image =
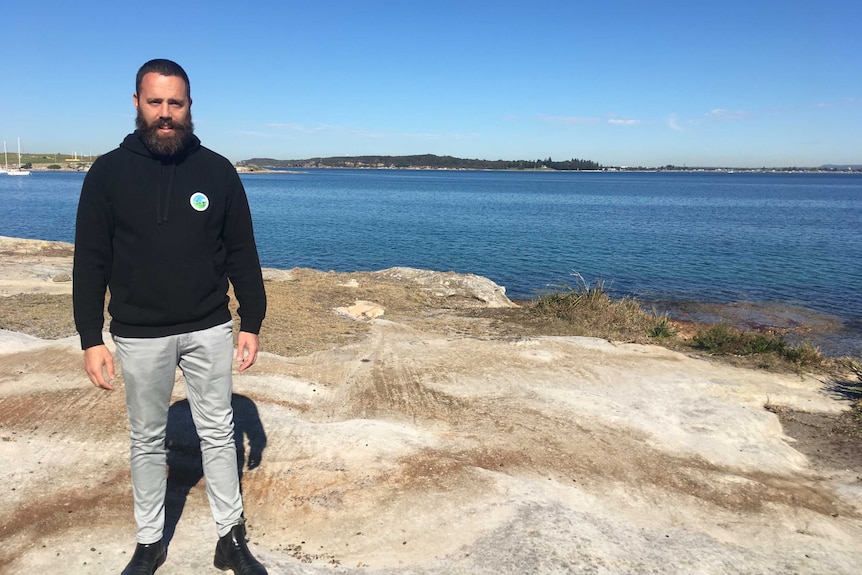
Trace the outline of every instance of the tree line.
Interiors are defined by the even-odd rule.
[[[563,170],[600,170],[603,166],[593,161],[577,159],[554,161],[550,157],[546,159],[509,161],[505,160],[488,160],[455,158],[451,156],[439,156],[431,154],[423,155],[391,156],[366,156],[320,157],[297,160],[278,160],[267,158],[256,158],[243,161],[240,165],[250,165],[265,168],[387,168],[497,170],[531,170],[540,169]]]

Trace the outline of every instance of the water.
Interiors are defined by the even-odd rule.
[[[243,175],[253,213],[262,263],[266,267],[290,268],[295,266],[338,271],[374,270],[397,266],[481,274],[504,286],[512,299],[528,298],[565,284],[574,285],[576,272],[591,282],[599,278],[617,294],[630,294],[682,316],[692,311],[691,302],[722,304],[748,301],[748,317],[783,316],[786,321],[824,316],[835,317],[839,325],[821,342],[831,351],[862,355],[862,235],[862,176],[841,174],[617,173],[473,172],[361,170],[306,170],[295,173]],[[4,198],[5,215],[0,222],[0,235],[66,241],[73,240],[75,208],[83,174],[34,172],[29,178],[0,177],[0,197]]]

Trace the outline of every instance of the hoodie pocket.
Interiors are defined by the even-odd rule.
[[[127,302],[131,313],[140,317],[131,321],[145,325],[154,325],[184,323],[200,319],[213,311],[225,297],[219,294],[219,282],[210,263],[204,262],[191,262],[186,264],[160,265],[144,265],[134,269]]]

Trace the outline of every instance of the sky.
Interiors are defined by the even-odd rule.
[[[169,58],[181,64],[190,76],[194,129],[205,145],[234,161],[256,158],[295,159],[325,156],[438,154],[481,159],[586,159],[608,166],[812,167],[827,164],[862,164],[862,3],[858,0],[647,1],[642,0],[452,1],[188,1],[162,3],[40,0],[5,4],[0,20],[0,35],[5,49],[0,64],[0,136],[14,153],[20,136],[23,152],[97,155],[111,150],[135,127],[132,100],[136,70],[150,58]]]

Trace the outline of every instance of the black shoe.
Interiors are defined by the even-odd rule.
[[[123,571],[121,575],[153,575],[158,568],[166,561],[166,550],[162,540],[157,542],[150,544],[137,544],[136,549],[131,560]]]
[[[244,524],[240,523],[234,526],[229,533],[219,539],[216,547],[214,559],[214,566],[222,571],[233,570],[235,575],[267,575],[267,571],[262,564],[253,557],[246,544],[246,534]]]

